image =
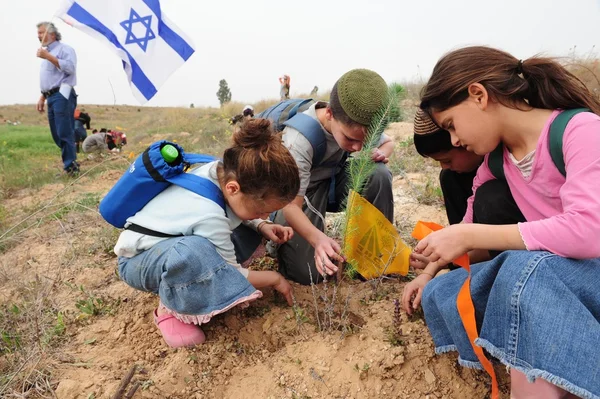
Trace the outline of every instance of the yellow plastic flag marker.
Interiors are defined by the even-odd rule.
[[[355,263],[358,272],[366,279],[376,278],[384,274],[396,274],[407,275],[409,267],[409,256],[411,251],[407,245],[403,242],[395,228],[378,209],[354,191],[350,191],[348,200],[347,213],[348,221],[345,234],[344,253],[348,261]]]

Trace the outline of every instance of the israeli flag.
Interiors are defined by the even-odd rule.
[[[124,69],[128,77],[134,96],[143,104],[152,98],[160,87],[174,71],[186,62],[195,51],[191,40],[168,19],[162,12],[159,0],[66,0],[56,15],[68,24],[81,30],[107,44],[122,60]]]

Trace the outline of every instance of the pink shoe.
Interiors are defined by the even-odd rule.
[[[510,369],[511,385],[511,399],[564,399],[577,398],[577,396],[573,395],[557,386],[552,384],[544,379],[538,378],[532,383],[529,382],[524,374],[514,369]]]
[[[191,324],[187,324],[178,320],[172,315],[167,314],[159,316],[157,314],[157,309],[154,312],[154,320],[168,346],[173,348],[186,347],[192,347],[204,343],[206,338],[204,333],[198,326]]]

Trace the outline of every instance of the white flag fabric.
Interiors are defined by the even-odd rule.
[[[123,60],[123,67],[128,77],[134,96],[143,104],[152,98],[160,87],[174,71],[186,62],[195,51],[191,40],[161,12],[160,0],[66,0],[56,15],[68,24],[81,30],[107,44]]]

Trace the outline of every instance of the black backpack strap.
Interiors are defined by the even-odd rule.
[[[126,230],[130,230],[141,234],[146,235],[163,238],[180,237],[184,235],[173,235],[156,231],[151,229],[146,228],[142,226],[135,224],[130,224],[124,229]]]
[[[563,138],[566,127],[572,118],[577,114],[583,112],[590,112],[590,110],[585,108],[579,108],[577,109],[565,110],[556,116],[550,127],[549,136],[549,151],[553,162],[562,175],[566,177],[566,171],[563,150]]]
[[[494,177],[498,180],[505,180],[503,160],[504,147],[501,142],[488,156],[488,166],[490,170]]]

